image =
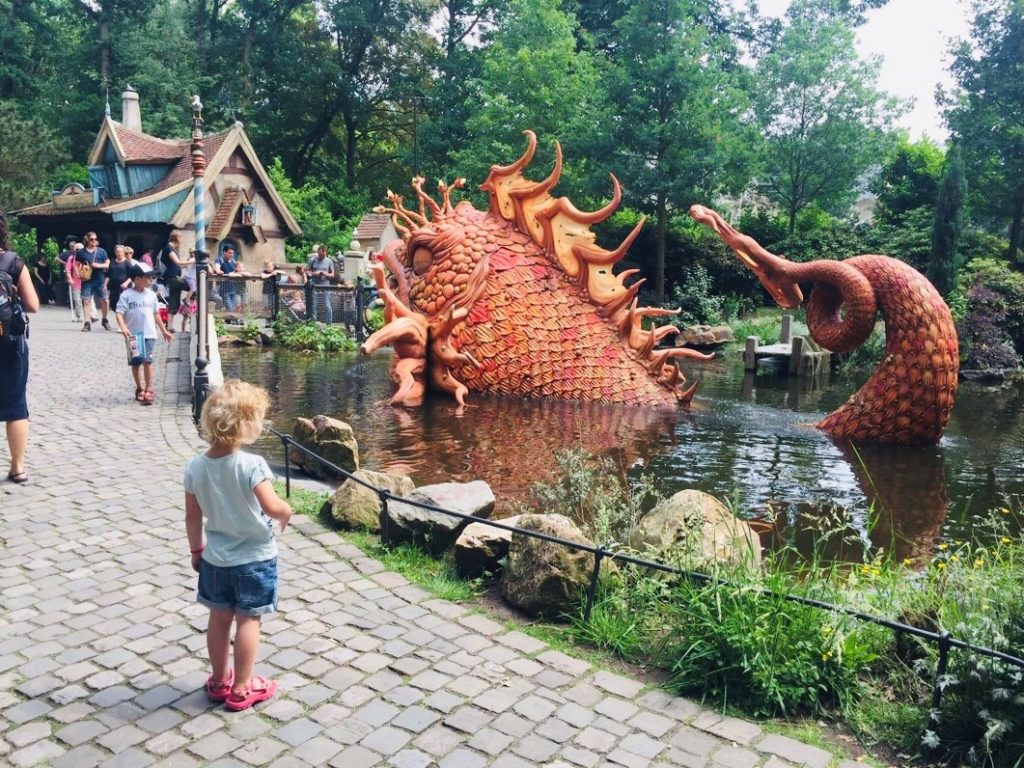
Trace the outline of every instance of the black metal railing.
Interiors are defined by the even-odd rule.
[[[329,284],[315,285],[311,282],[300,285],[257,276],[210,275],[208,296],[216,313],[244,318],[284,319],[298,321],[316,321],[328,324],[344,326],[360,344],[370,332],[365,313],[375,291],[359,277],[356,285]]]
[[[437,507],[393,494],[386,489],[376,487],[331,462],[280,431],[267,427],[268,431],[280,439],[283,445],[286,495],[291,495],[291,477],[290,448],[294,448],[348,479],[376,493],[383,507],[382,526],[388,525],[387,506],[390,500],[455,517],[467,522],[479,523],[591,554],[594,558],[594,565],[586,592],[583,619],[589,622],[595,602],[602,561],[608,559],[704,583],[717,583],[727,587],[731,582],[713,576],[611,550],[599,545],[582,544],[539,532],[515,527],[504,523]],[[853,609],[802,596],[775,592],[764,588],[754,588],[749,591],[759,596],[777,598],[837,614],[890,629],[898,635],[909,635],[937,645],[938,655],[932,685],[932,698],[928,724],[934,729],[938,727],[943,689],[943,678],[947,673],[950,650],[961,649],[1024,669],[1024,659],[1003,652],[973,644],[953,637],[946,631],[932,631]],[[388,531],[384,527],[381,540],[389,540]]]

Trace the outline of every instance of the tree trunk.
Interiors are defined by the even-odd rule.
[[[1021,257],[1022,219],[1024,221],[1024,185],[1018,189],[1015,199],[1013,215],[1009,237],[1008,257],[1011,263],[1019,267],[1024,267],[1024,261]]]
[[[665,294],[666,274],[667,211],[666,193],[660,191],[657,196],[656,225],[656,251],[654,288],[656,305],[663,303]]]
[[[346,113],[344,120],[346,132],[346,184],[349,189],[355,189],[356,180],[357,125],[355,119]]]

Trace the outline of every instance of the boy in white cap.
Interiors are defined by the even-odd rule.
[[[136,262],[131,265],[128,276],[132,279],[132,287],[122,292],[116,308],[116,319],[121,332],[128,341],[141,333],[143,340],[138,349],[133,350],[129,361],[136,386],[136,400],[143,405],[151,405],[155,400],[152,384],[152,357],[158,329],[166,341],[173,339],[159,314],[157,296],[151,287],[154,275],[152,268],[145,264]]]

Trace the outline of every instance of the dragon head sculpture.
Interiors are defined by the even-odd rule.
[[[413,179],[417,208],[409,210],[401,197],[389,191],[390,206],[375,209],[390,214],[402,238],[387,245],[373,275],[385,304],[385,324],[360,347],[365,354],[390,344],[396,353],[391,375],[399,385],[391,404],[413,406],[421,404],[427,385],[452,394],[461,406],[470,391],[523,396],[675,407],[690,402],[697,385],[688,387],[673,357],[710,358],[686,348],[657,349],[657,343],[679,330],[671,325],[644,329],[644,317],[674,315],[672,310],[639,307],[636,296],[642,280],[625,285],[636,270],[612,273],[644,225],[642,220],[616,250],[598,247],[591,226],[608,218],[621,202],[621,187],[612,175],[613,199],[597,212],[581,212],[569,200],[549,195],[562,173],[561,147],[555,142],[555,165],[548,178],[535,183],[522,175],[536,153],[536,134],[527,130],[528,148],[511,166],[493,166],[481,189],[489,193],[489,211],[479,211],[466,201],[452,204],[451,192],[464,186],[464,179],[438,184],[439,203],[423,191],[424,178]]]

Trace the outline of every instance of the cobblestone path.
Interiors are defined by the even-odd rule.
[[[68,766],[275,766],[516,768],[536,765],[637,768],[662,765],[737,768],[837,765],[827,752],[762,730],[758,725],[725,716],[550,649],[543,643],[457,604],[435,599],[313,522],[298,519],[281,541],[281,609],[265,623],[258,672],[279,680],[279,695],[247,712],[231,713],[205,700],[205,610],[194,602],[195,581],[184,533],[180,477],[184,461],[203,446],[189,418],[185,340],[159,345],[155,408],[136,404],[120,336],[98,328],[83,334],[65,310],[46,307],[32,322],[30,404],[33,417],[26,486],[0,482],[0,533],[4,561],[0,579],[0,764]],[[3,442],[0,463],[6,469],[8,458]]]

